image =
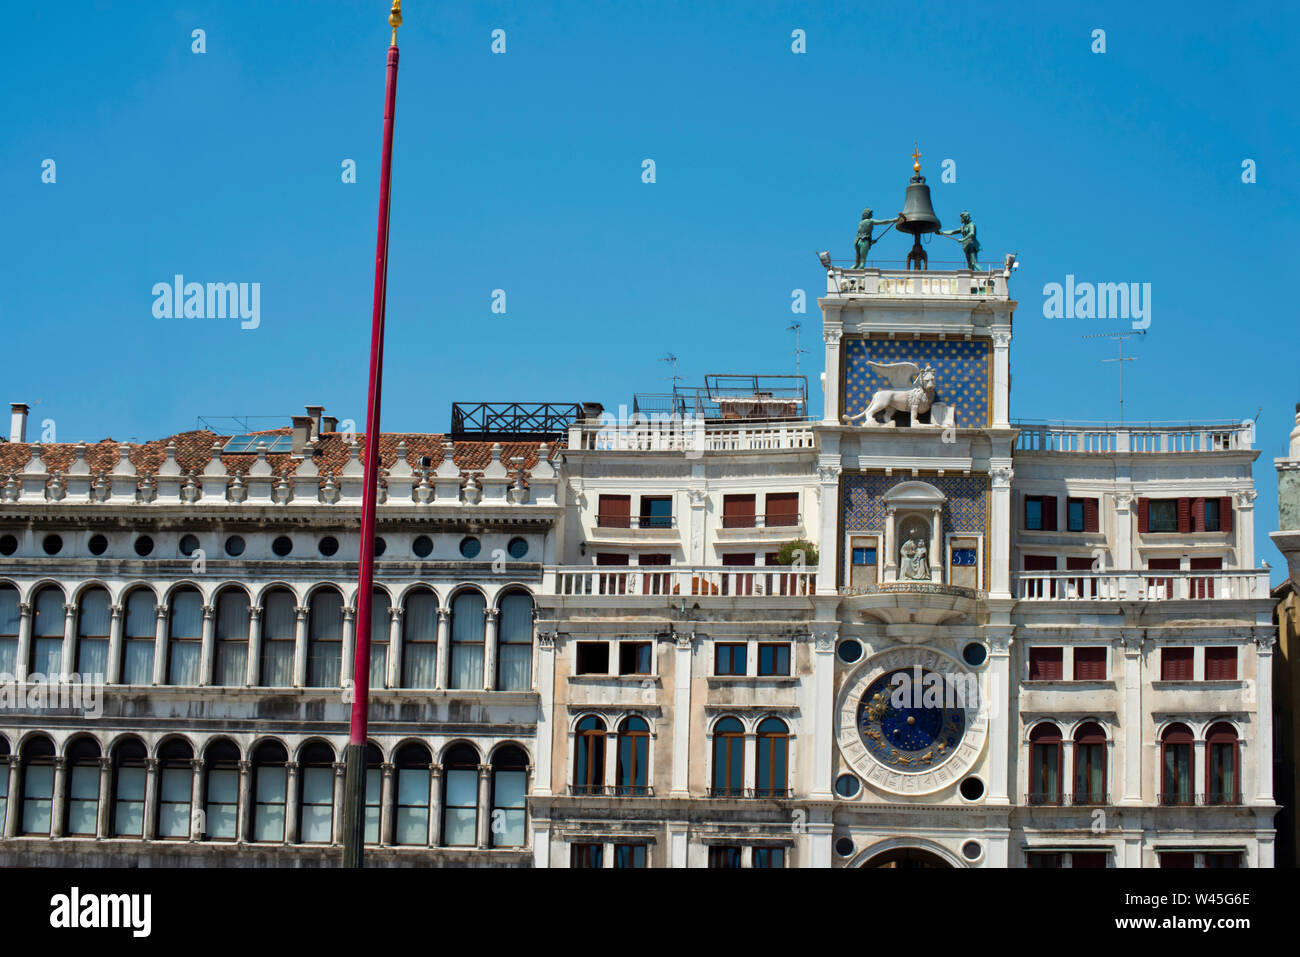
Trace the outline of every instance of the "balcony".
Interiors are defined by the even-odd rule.
[[[1036,423],[1020,421],[1011,423],[1019,432],[1016,441],[1016,453],[1134,454],[1232,452],[1252,450],[1253,444],[1253,423],[1224,420],[1204,423],[1154,423],[1123,425],[1112,425],[1105,423]]]
[[[791,789],[774,787],[745,788],[737,787],[709,787],[708,792],[709,798],[726,799],[779,799],[791,797]]]
[[[706,421],[701,418],[679,418],[641,420],[633,425],[621,426],[588,420],[570,426],[568,448],[575,451],[603,451],[675,453],[697,458],[700,454],[789,450],[814,450],[817,444],[810,421],[749,421],[743,426],[731,421]]]
[[[1231,600],[1269,599],[1270,593],[1268,569],[1243,570],[1208,570],[1186,571],[1146,570],[1023,572],[1015,573],[1013,592],[1021,601],[1117,602],[1122,601]]]
[[[1157,796],[1157,803],[1161,806],[1171,807],[1182,806],[1186,807],[1201,806],[1237,806],[1242,804],[1240,792],[1223,792],[1195,793],[1180,791],[1172,793],[1161,792]]]
[[[625,513],[616,513],[598,512],[596,519],[596,529],[621,529],[670,530],[676,528],[676,517],[672,515],[629,515]]]
[[[880,298],[953,299],[1008,299],[1007,279],[1002,270],[971,272],[963,263],[935,261],[934,267],[955,266],[924,271],[874,268],[858,269],[833,267],[827,271],[827,296],[870,296]]]
[[[806,597],[815,593],[818,569],[806,567],[795,571],[792,566],[583,566],[550,566],[543,571],[543,594],[560,596],[599,597],[647,596],[651,597],[788,598]]]
[[[599,784],[581,785],[571,785],[567,788],[571,796],[598,797],[654,797],[653,785],[628,785],[624,784],[608,785]]]
[[[1060,791],[1054,792],[1030,792],[1027,796],[1027,804],[1036,807],[1096,807],[1108,805],[1108,796],[1103,793],[1091,793],[1063,795]]]

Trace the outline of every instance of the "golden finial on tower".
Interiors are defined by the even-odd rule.
[[[401,0],[393,0],[393,3],[388,21],[393,30],[392,37],[392,45],[396,46],[397,38],[397,29],[402,25]]]
[[[920,153],[915,140],[914,141],[914,152],[911,154],[914,161],[913,168],[915,173],[919,175],[921,169],[919,160],[922,154]]]

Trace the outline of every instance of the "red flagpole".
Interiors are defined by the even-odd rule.
[[[388,54],[375,273],[369,373],[368,406],[365,439],[365,481],[360,539],[354,667],[354,696],[351,709],[349,742],[345,754],[345,774],[343,854],[343,867],[363,866],[366,759],[365,755],[368,731],[369,671],[374,564],[374,542],[379,470],[379,445],[390,201],[390,176],[398,64],[397,29],[402,21],[399,0],[394,0],[389,19],[393,32]]]

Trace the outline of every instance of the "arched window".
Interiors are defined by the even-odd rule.
[[[128,738],[116,744],[112,752],[113,780],[113,836],[142,838],[143,833],[146,780],[146,748],[138,739]]]
[[[394,844],[426,846],[429,839],[430,781],[431,753],[424,745],[412,742],[399,749],[395,757],[396,796]]]
[[[504,691],[526,691],[531,689],[531,675],[533,632],[533,600],[527,593],[516,591],[507,594],[501,599],[499,624],[496,687]]]
[[[92,588],[82,593],[78,604],[77,625],[77,672],[88,680],[93,676],[107,675],[109,637],[111,628],[111,618],[109,594],[105,588]]]
[[[100,773],[100,747],[93,738],[83,736],[72,742],[67,751],[68,790],[64,833],[70,836],[94,836],[97,832]]]
[[[21,620],[18,590],[11,586],[0,585],[0,674],[15,675],[17,671],[17,646]]]
[[[220,686],[243,686],[246,682],[248,645],[250,622],[250,602],[247,594],[240,588],[228,588],[220,593],[216,602],[214,684]]]
[[[340,686],[342,643],[343,604],[341,595],[333,589],[319,589],[312,594],[309,605],[308,642],[308,687],[336,687]]]
[[[373,593],[371,609],[370,662],[370,688],[381,689],[386,687],[387,658],[389,646],[390,600],[386,592],[376,589]]]
[[[436,673],[437,597],[428,589],[419,589],[406,596],[402,621],[403,636],[402,649],[402,688],[431,689],[435,687]]]
[[[713,735],[713,783],[712,792],[714,796],[743,796],[744,742],[743,725],[734,717],[724,717],[715,724]]]
[[[138,588],[129,593],[126,601],[124,617],[121,682],[127,685],[152,685],[157,613],[155,597],[148,589]]]
[[[757,758],[756,797],[786,797],[788,785],[788,756],[789,734],[787,725],[780,718],[768,717],[759,724],[756,732]]]
[[[10,758],[9,742],[0,734],[0,822],[7,820],[8,804],[9,760],[17,760]]]
[[[332,747],[325,742],[317,741],[304,746],[299,757],[299,783],[300,791],[299,814],[299,842],[311,844],[329,844],[333,837],[335,762],[335,753]]]
[[[443,844],[447,846],[474,846],[477,842],[478,805],[477,790],[479,756],[473,747],[466,745],[455,745],[446,752],[443,760],[444,772]]]
[[[1033,728],[1029,737],[1029,804],[1058,805],[1062,799],[1060,780],[1062,747],[1062,736],[1059,728],[1051,722],[1043,722]]]
[[[1240,804],[1239,757],[1239,747],[1238,738],[1234,728],[1225,721],[1211,726],[1206,736],[1207,778],[1207,803],[1217,805]]]
[[[365,798],[363,844],[378,844],[380,837],[382,790],[382,769],[383,757],[378,747],[373,744],[368,744],[365,751],[366,761],[366,773],[364,791]]]
[[[238,838],[239,786],[239,769],[240,753],[237,746],[231,741],[222,739],[211,743],[205,753],[206,781],[205,804],[205,837],[212,840],[233,841]]]
[[[282,842],[285,836],[287,785],[287,752],[283,745],[275,741],[265,741],[255,750],[253,758],[253,792],[254,798],[252,840],[256,842]]]
[[[59,588],[50,586],[39,590],[34,603],[34,619],[32,625],[32,641],[30,673],[46,676],[59,675],[61,666],[62,647],[66,616],[63,593]]]
[[[492,847],[522,847],[525,842],[526,794],[527,788],[527,758],[522,749],[513,746],[499,748],[492,758],[491,841]]]
[[[263,629],[261,647],[261,685],[269,687],[291,687],[293,683],[293,670],[296,630],[296,605],[294,595],[286,589],[277,588],[267,593],[264,604]]]
[[[604,784],[606,726],[603,720],[595,716],[585,716],[576,725],[573,793],[580,795],[602,793]]]
[[[449,688],[455,689],[483,689],[483,675],[485,628],[485,601],[482,595],[475,591],[466,591],[455,597],[452,606],[452,626]]]
[[[54,788],[54,762],[55,753],[52,741],[44,736],[35,736],[23,744],[21,759],[21,822],[20,833],[27,835],[50,835],[51,829]]]
[[[1177,805],[1192,804],[1194,799],[1192,784],[1193,737],[1189,728],[1182,724],[1174,724],[1166,728],[1161,739],[1161,786],[1160,803],[1166,805]]]
[[[627,717],[619,724],[617,746],[617,776],[616,793],[623,795],[644,795],[648,793],[648,763],[649,730],[647,721],[636,715]]]
[[[1074,785],[1073,800],[1074,804],[1097,805],[1105,804],[1107,800],[1107,771],[1106,738],[1103,729],[1094,722],[1087,722],[1079,727],[1074,734]]]
[[[183,588],[173,593],[170,600],[168,662],[168,684],[180,686],[197,686],[199,682],[203,613],[202,595],[195,588]]]
[[[185,740],[174,738],[162,744],[158,756],[159,788],[157,818],[157,837],[161,839],[173,839],[188,840],[191,835],[193,780],[193,750]]]

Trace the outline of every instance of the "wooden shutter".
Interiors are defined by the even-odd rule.
[[[745,528],[754,526],[755,506],[755,495],[724,495],[723,502],[723,528]]]
[[[1060,647],[1053,648],[1036,647],[1030,648],[1029,659],[1029,680],[1061,680],[1062,674],[1063,651]]]
[[[629,560],[630,556],[626,554],[602,553],[597,553],[596,558],[596,564],[599,566],[624,566],[629,565]]]
[[[1055,571],[1057,568],[1057,560],[1055,556],[1023,555],[1024,571]]]
[[[1140,534],[1147,534],[1149,530],[1149,511],[1150,499],[1140,497],[1138,500],[1138,530]]]
[[[1166,647],[1161,650],[1161,681],[1192,680],[1194,672],[1194,649],[1190,647],[1180,647],[1176,648]]]
[[[1205,525],[1206,499],[1204,497],[1192,499],[1191,505],[1192,531],[1197,532],[1203,532],[1206,530]]]
[[[1226,496],[1219,499],[1219,511],[1220,531],[1229,532],[1233,531],[1233,510],[1231,497]]]
[[[736,566],[750,567],[755,565],[755,555],[751,553],[743,554],[726,554],[722,556],[722,564],[727,567]]]
[[[1107,679],[1106,668],[1106,661],[1107,653],[1105,648],[1077,647],[1074,650],[1074,680],[1080,680],[1101,681]]]
[[[1229,646],[1220,647],[1207,647],[1205,651],[1205,680],[1237,680],[1237,648]]]
[[[1083,499],[1084,519],[1084,524],[1083,528],[1084,532],[1099,532],[1099,503],[1097,499],[1093,498]]]
[[[598,514],[597,525],[603,527],[614,527],[625,528],[630,526],[630,517],[631,497],[627,495],[600,495],[598,502]]]
[[[793,526],[798,524],[798,492],[794,493],[770,493],[766,495],[765,506],[765,524],[770,527],[775,526]]]
[[[1056,496],[1042,496],[1042,529],[1045,531],[1058,531],[1058,501]]]
[[[1191,499],[1181,497],[1177,499],[1177,529],[1179,533],[1187,533],[1192,531],[1191,514]]]

